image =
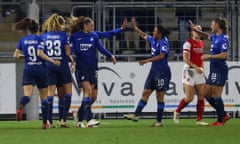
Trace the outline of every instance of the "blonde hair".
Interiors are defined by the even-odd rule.
[[[94,21],[89,17],[79,16],[81,17],[74,17],[70,18],[72,19],[71,27],[70,25],[71,29],[71,33],[74,33],[79,31],[83,31],[84,27],[84,25],[88,24]]]
[[[65,21],[63,17],[55,13],[53,14],[44,22],[42,26],[42,30],[43,32],[56,31],[62,31],[63,29],[63,27],[65,23]]]

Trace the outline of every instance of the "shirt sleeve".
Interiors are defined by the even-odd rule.
[[[71,35],[68,40],[68,41],[71,51],[72,54],[75,54],[75,52],[73,40],[73,35]]]
[[[101,53],[106,56],[109,57],[113,56],[112,55],[108,50],[104,48],[99,40],[99,37],[98,39],[97,35],[94,36],[96,46],[97,48],[100,52]]]
[[[189,42],[185,42],[183,45],[183,51],[185,52],[189,52],[191,48],[191,44]]]
[[[67,33],[64,32],[63,35],[64,35],[64,39],[63,42],[64,46],[67,45],[69,45],[69,38],[67,34]]]
[[[37,48],[38,49],[44,50],[44,46],[45,47],[43,38],[39,38],[39,42],[40,42]]]
[[[213,41],[214,34],[211,34],[210,37],[210,41]]]
[[[122,29],[120,28],[116,28],[118,29],[113,29],[109,31],[103,32],[96,31],[96,33],[99,39],[110,38],[111,38],[116,35],[120,33],[121,31],[122,33]]]
[[[225,36],[222,41],[221,46],[221,52],[227,52],[228,50],[229,45],[228,38]]]
[[[160,53],[163,53],[167,54],[169,50],[169,47],[167,43],[163,43],[160,48]]]
[[[150,44],[153,40],[153,37],[149,35],[147,36],[147,40]]]
[[[16,46],[16,49],[18,49],[22,51],[22,39],[20,39]]]

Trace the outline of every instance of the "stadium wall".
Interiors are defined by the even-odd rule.
[[[141,95],[146,77],[150,68],[150,65],[140,66],[136,62],[126,63],[123,62],[116,65],[112,65],[111,63],[100,63],[99,68],[99,81],[98,85],[99,89],[99,94],[97,102],[93,105],[93,109],[94,113],[126,113],[133,112]],[[7,114],[15,114],[16,110],[17,101],[22,94],[21,85],[20,81],[21,77],[20,73],[21,69],[17,68],[19,64],[11,63],[0,64],[0,115]],[[240,81],[237,77],[240,71],[240,67],[238,62],[228,62],[229,68],[229,79],[224,89],[223,96],[225,107],[227,111],[238,112],[240,109]],[[172,112],[176,107],[178,103],[184,96],[184,92],[182,87],[181,76],[183,64],[182,62],[170,62],[172,73],[172,77],[170,85],[170,89],[166,93],[165,101],[166,105],[165,112]],[[72,106],[70,112],[76,111],[81,104],[82,94],[77,85],[74,75],[73,76],[74,82],[73,91]],[[156,108],[155,93],[153,93],[148,104],[144,110],[144,112],[155,112]],[[183,112],[194,112],[196,108],[196,98]],[[55,96],[54,103],[54,112],[57,113],[58,111],[58,100]],[[214,111],[206,102],[205,110],[209,112]],[[37,111],[38,107],[35,100],[34,103],[31,107],[31,109]],[[31,115],[36,114],[36,112],[26,111],[27,114]],[[208,72],[208,64],[206,61],[205,65],[206,71],[206,75]],[[33,97],[38,97],[36,91]]]

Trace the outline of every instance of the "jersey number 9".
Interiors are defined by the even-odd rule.
[[[59,40],[52,40],[54,41],[50,40],[47,40],[46,43],[48,56],[51,56],[49,57],[54,56],[61,56],[61,41]]]
[[[28,50],[28,52],[29,60],[33,62],[37,61],[37,57],[36,50],[33,46],[29,46],[27,50]]]

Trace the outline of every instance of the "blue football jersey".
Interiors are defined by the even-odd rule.
[[[25,68],[32,67],[30,68],[34,68],[34,66],[43,65],[43,60],[42,60],[37,56],[37,52],[38,46],[40,43],[40,37],[37,35],[28,35],[23,37],[22,37],[18,43],[16,47],[17,49],[21,50],[25,57]]]
[[[160,40],[155,40],[152,36],[148,36],[147,39],[148,43],[149,42],[151,46],[151,56],[154,57],[160,54],[161,53],[165,53],[165,57],[162,59],[157,61],[153,61],[151,67],[151,71],[158,72],[164,72],[164,73],[169,71],[168,61],[169,53],[169,43],[167,37],[164,37]]]
[[[211,48],[210,52],[212,56],[213,55],[219,54],[223,52],[227,52],[228,51],[229,43],[228,36],[223,34],[219,35],[213,34],[210,36],[211,44]],[[225,67],[227,66],[226,61],[225,59],[211,59],[210,62],[210,70],[212,71],[216,70],[220,70]]]
[[[44,51],[48,56],[49,57],[55,60],[57,60],[61,61],[61,65],[65,65],[68,64],[68,60],[65,51],[65,46],[68,45],[68,36],[66,32],[46,32],[42,34],[41,39],[41,43],[39,47],[43,49],[44,49]],[[48,63],[48,65],[52,65],[54,64]]]
[[[98,31],[92,32],[95,33],[98,37],[100,39],[111,38],[116,35],[120,33],[121,31],[122,33],[122,29],[121,28],[117,28],[109,31],[102,32]],[[74,53],[74,49],[72,45],[70,44],[71,49],[72,53]]]
[[[71,36],[70,41],[71,45],[76,56],[76,66],[81,69],[87,68],[88,69],[92,69],[94,70],[98,68],[97,62],[98,64],[97,53],[97,49],[104,55],[108,57],[111,57],[111,53],[102,46],[100,42],[98,37],[95,32],[91,33],[76,32]]]

